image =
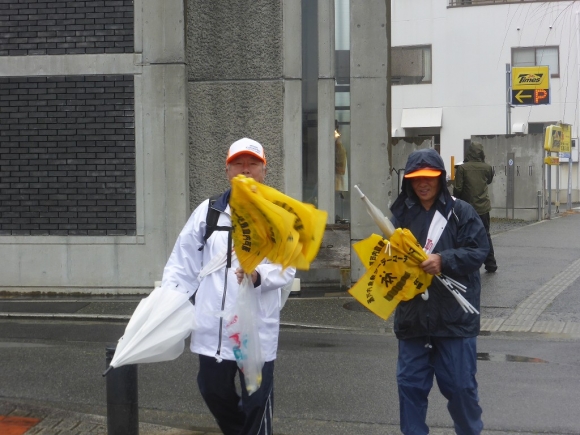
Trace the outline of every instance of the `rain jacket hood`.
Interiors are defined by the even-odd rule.
[[[472,142],[468,149],[467,153],[465,157],[464,162],[485,162],[485,156],[482,143],[476,142]]]
[[[409,155],[405,169],[405,174],[411,173],[420,169],[427,168],[435,169],[442,171],[439,177],[441,190],[440,201],[447,205],[444,210],[448,212],[451,206],[452,198],[448,190],[442,186],[446,186],[446,172],[443,160],[437,152],[433,149],[421,149],[415,151]],[[404,202],[409,206],[419,201],[411,185],[411,180],[403,177],[401,192],[392,207],[393,212],[401,207]]]

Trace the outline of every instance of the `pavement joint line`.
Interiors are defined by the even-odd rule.
[[[32,319],[36,318],[49,319],[76,320],[124,320],[129,321],[132,315],[112,315],[90,314],[69,314],[63,313],[57,314],[35,313],[14,313],[0,312],[0,319],[4,318],[27,319]],[[312,329],[345,330],[343,331],[358,331],[362,328],[345,327],[329,325],[313,324],[293,322],[280,322],[280,326],[305,328]]]
[[[335,330],[354,331],[358,331],[363,330],[360,328],[344,327],[328,325],[310,324],[303,323],[287,322],[280,322],[280,326],[307,328],[308,329],[324,329]]]
[[[574,262],[564,270],[539,288],[518,305],[514,311],[499,328],[499,331],[504,331],[506,327],[520,329],[530,327],[526,330],[530,332],[537,319],[554,300],[557,296],[570,286],[580,275],[580,259]]]
[[[39,313],[22,313],[0,312],[0,318],[8,318],[31,319],[39,318],[48,319],[75,320],[124,320],[128,321],[131,317],[131,315],[95,314],[77,314],[59,313],[55,314]]]
[[[511,317],[507,319],[501,318],[482,318],[480,330],[486,332],[524,332],[580,334],[580,323],[552,321],[537,321],[526,314],[526,316]],[[124,321],[129,321],[131,315],[73,314],[20,313],[8,313],[0,312],[0,319],[32,319],[39,318],[44,319],[67,320],[77,320]],[[345,331],[353,331],[357,332],[364,331],[364,328],[347,327],[328,325],[293,322],[281,322],[280,327]]]

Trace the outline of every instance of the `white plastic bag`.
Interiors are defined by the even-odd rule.
[[[233,350],[238,366],[243,373],[247,391],[250,395],[257,390],[260,386],[262,378],[262,369],[264,362],[262,355],[258,326],[259,303],[257,294],[254,289],[250,277],[246,274],[241,282],[236,303],[231,313],[226,322],[226,330],[230,339],[234,345]]]

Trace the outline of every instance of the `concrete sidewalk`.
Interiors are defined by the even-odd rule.
[[[0,434],[21,435],[108,435],[106,418],[102,416],[68,411],[56,408],[32,405],[8,400],[0,399]],[[220,430],[214,429],[199,428],[192,430],[186,430],[140,422],[139,427],[139,435],[213,435],[220,434]],[[373,425],[358,423],[320,422],[318,431],[313,433],[311,427],[305,428],[305,433],[320,435],[324,435],[324,431],[339,426],[350,426],[351,433],[357,433],[364,434],[366,429]],[[535,435],[531,432],[498,431],[484,430],[481,435]],[[385,435],[396,435],[401,434],[398,425],[381,425],[380,432]],[[455,431],[449,428],[430,428],[431,435],[454,435]],[[278,418],[274,418],[274,428],[281,426]],[[300,421],[292,421],[292,427],[300,427]],[[568,435],[552,433],[551,435]],[[286,435],[291,435],[286,432],[282,432]],[[325,425],[330,424],[331,428]]]
[[[75,412],[42,406],[37,406],[19,402],[0,399],[0,434],[53,435],[68,435],[76,434],[107,435],[107,418],[102,416]],[[140,422],[139,427],[139,435],[200,435],[219,434],[220,432],[216,430],[209,431],[204,429],[196,430],[188,430],[178,429]]]
[[[540,333],[561,334],[568,337],[580,337],[580,314],[562,302],[557,313],[552,311],[558,296],[580,276],[580,247],[576,242],[580,220],[580,213],[571,211],[557,218],[523,226],[516,229],[496,234],[493,239],[499,266],[498,272],[494,274],[482,273],[482,329],[486,334],[519,333]],[[304,289],[300,296],[291,297],[281,313],[282,328],[308,328],[341,331],[390,334],[392,330],[392,320],[385,322],[369,313],[346,293],[331,289]],[[35,298],[22,295],[0,298],[0,319],[48,319],[88,321],[127,322],[141,297],[89,297],[85,298],[49,297]],[[67,411],[42,404],[36,405],[14,399],[0,398],[0,433],[51,435],[80,434],[107,434],[106,417]],[[193,428],[189,430],[140,423],[140,434],[198,435],[220,433],[214,428]],[[449,429],[433,429],[432,435],[445,435],[454,433]],[[20,432],[5,430],[11,422],[20,428]],[[517,432],[483,431],[484,434],[513,434]],[[384,433],[399,433],[398,427],[394,426]],[[32,423],[34,418],[39,421],[27,430],[23,425]],[[12,417],[25,417],[24,421]]]

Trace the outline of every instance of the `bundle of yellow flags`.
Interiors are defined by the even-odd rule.
[[[352,296],[364,306],[380,317],[386,320],[392,313],[399,302],[409,300],[426,290],[431,283],[433,276],[423,271],[419,265],[426,260],[427,256],[411,232],[407,229],[397,228],[388,240],[375,234],[353,245],[354,249],[367,271],[349,291]]]
[[[274,189],[242,175],[238,175],[231,180],[232,189],[230,203],[232,213],[233,241],[237,257],[245,273],[251,273],[264,258],[281,265],[285,268],[290,266],[304,270],[308,270],[321,245],[328,213],[317,209],[313,205],[300,202]]]

